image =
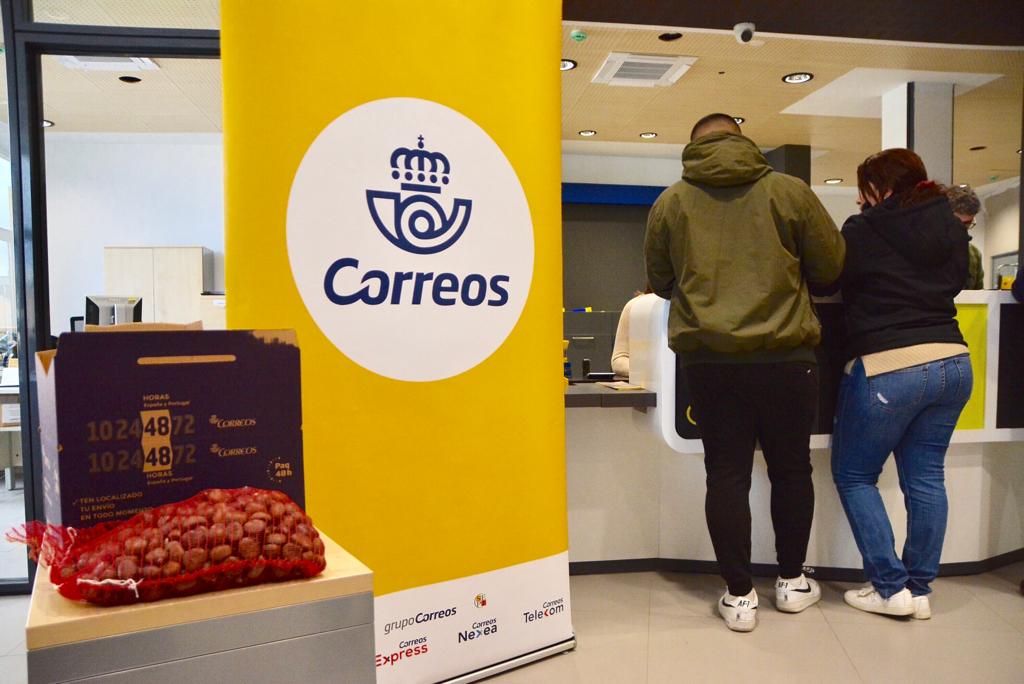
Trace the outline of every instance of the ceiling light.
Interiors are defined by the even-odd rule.
[[[594,130],[587,129],[581,130],[577,134],[583,137],[590,137],[595,136],[597,132]]]
[[[134,76],[121,76],[117,79],[122,82],[132,84],[141,82],[141,78]]]
[[[796,72],[785,75],[782,79],[785,83],[794,84],[800,84],[808,82],[814,78],[813,74],[806,72]]]
[[[43,119],[42,123],[42,127],[45,128],[53,127],[55,123],[49,120]]]
[[[569,59],[561,59],[561,63],[560,68],[561,71],[568,71],[573,69],[577,67],[577,62],[573,60]]]
[[[640,135],[641,138],[646,139],[651,139],[657,137],[657,133],[655,132],[649,131],[647,132],[642,132]]]
[[[1017,153],[1019,156],[1022,152],[1022,150],[1020,149],[1019,150],[1018,148]]]
[[[735,116],[733,118],[737,125],[743,124],[745,121],[745,117]]]
[[[668,33],[663,33],[658,36],[659,40],[669,42],[677,40],[681,38],[683,34],[678,32],[666,32]]]
[[[824,180],[824,183],[828,185],[835,185],[839,184],[843,182],[843,178],[830,178]]]
[[[977,146],[973,146],[969,148],[969,151],[979,151],[987,149],[987,146],[981,145]]]

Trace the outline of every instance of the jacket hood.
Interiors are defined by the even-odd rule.
[[[924,267],[934,267],[945,263],[958,241],[967,242],[968,236],[966,231],[953,215],[948,200],[944,197],[937,198],[909,207],[900,207],[894,199],[887,199],[877,206],[867,209],[863,215],[866,220],[887,243],[913,264]]]
[[[685,147],[682,154],[682,160],[684,168],[683,178],[690,181],[720,187],[737,186],[751,183],[771,172],[772,168],[753,141],[741,135],[723,132],[713,134],[699,138]]]

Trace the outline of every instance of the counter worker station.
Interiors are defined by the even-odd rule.
[[[715,572],[714,553],[704,522],[704,469],[699,427],[691,418],[687,388],[666,339],[669,302],[649,293],[634,301],[629,314],[629,383],[645,389],[624,392],[588,383],[570,384],[566,393],[566,435],[571,572],[578,573],[660,569],[687,572]],[[1011,456],[1011,443],[1024,441],[1024,402],[1020,401],[1024,376],[1024,308],[1006,291],[963,291],[956,299],[960,327],[970,349],[975,381],[973,394],[958,422],[945,466],[950,512],[940,574],[972,574],[1019,559],[1024,542],[1024,524],[1014,502],[1024,490],[1024,471]],[[837,390],[843,367],[844,323],[841,303],[834,298],[814,302],[822,327],[822,343],[818,350],[821,384],[818,415],[811,443],[815,493],[815,514],[806,564],[821,578],[853,581],[860,577],[861,559],[831,480],[829,445]],[[775,554],[769,507],[770,487],[761,453],[756,454],[751,490],[752,559],[756,573],[774,576]],[[894,465],[890,459],[878,484],[900,546],[907,523]]]

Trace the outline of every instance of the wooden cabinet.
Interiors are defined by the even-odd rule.
[[[105,292],[109,295],[142,296],[143,300],[143,322],[187,323],[203,319],[202,292],[213,289],[213,253],[205,247],[106,247],[104,258]]]
[[[142,298],[143,306],[143,322],[154,322],[154,309],[153,250],[149,248],[104,248],[104,279],[105,285],[104,294],[123,296],[137,296]]]
[[[211,295],[202,295],[200,299],[201,315],[200,320],[202,321],[204,330],[217,330],[226,329],[226,299],[224,294]]]

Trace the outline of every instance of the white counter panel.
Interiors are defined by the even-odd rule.
[[[654,558],[711,561],[715,558],[704,520],[705,476],[702,455],[677,453],[650,430],[647,415],[634,409],[576,408],[566,411],[570,562]],[[947,459],[947,486],[950,502],[950,515],[942,563],[975,562],[1024,548],[1024,443],[952,444]],[[861,560],[831,479],[828,449],[812,451],[816,507],[807,560],[807,565],[838,568],[860,568]],[[770,519],[770,488],[762,455],[756,454],[751,491],[753,563],[775,563],[774,536]],[[893,461],[888,462],[878,485],[891,518],[899,550],[905,537],[906,515]]]

